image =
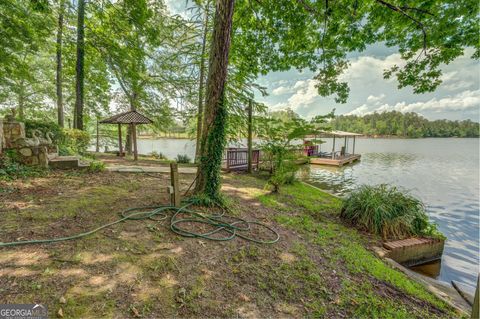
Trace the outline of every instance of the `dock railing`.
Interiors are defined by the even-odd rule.
[[[224,159],[226,163],[226,170],[246,170],[248,165],[248,148],[227,148],[224,155]],[[256,170],[259,168],[260,151],[256,149],[252,151],[252,168]]]

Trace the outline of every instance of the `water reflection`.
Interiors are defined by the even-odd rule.
[[[358,150],[362,155],[362,160],[355,165],[338,168],[312,165],[305,165],[299,173],[300,178],[337,195],[344,196],[361,184],[375,184],[386,183],[406,188],[414,195],[421,198],[426,204],[428,213],[432,220],[438,224],[440,230],[448,237],[438,279],[446,281],[456,280],[473,286],[479,270],[479,139],[429,139],[407,140],[372,140],[366,139],[358,141]],[[435,266],[428,265],[430,274]]]

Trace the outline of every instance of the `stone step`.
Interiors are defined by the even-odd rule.
[[[49,166],[50,168],[63,169],[69,169],[78,168],[80,163],[78,157],[74,156],[59,156],[49,160]]]
[[[51,160],[59,156],[58,153],[48,153],[47,155],[49,160]]]

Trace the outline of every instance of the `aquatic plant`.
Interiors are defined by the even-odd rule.
[[[345,200],[340,215],[342,218],[370,232],[381,236],[385,239],[400,239],[412,236],[444,237],[437,229],[436,225],[430,222],[425,210],[425,206],[421,200],[411,195],[405,190],[392,186],[382,184],[375,186],[364,185],[353,191]]]
[[[149,153],[149,156],[153,157],[153,158],[162,160],[166,160],[167,158],[163,153],[155,151],[153,151]]]
[[[189,156],[187,155],[178,154],[176,158],[175,159],[176,162],[179,163],[183,163],[187,164],[191,162],[191,160]]]

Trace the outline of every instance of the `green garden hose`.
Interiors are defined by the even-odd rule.
[[[216,241],[226,241],[239,237],[245,240],[257,243],[266,244],[272,244],[277,242],[280,236],[273,228],[263,223],[255,221],[248,221],[238,217],[225,215],[225,211],[223,208],[221,214],[205,214],[188,208],[197,203],[193,200],[189,200],[180,207],[168,206],[152,206],[136,207],[128,209],[120,213],[120,218],[112,222],[103,225],[89,231],[70,236],[47,239],[18,241],[14,242],[0,242],[0,247],[16,246],[21,245],[52,243],[76,239],[85,237],[106,228],[128,220],[141,220],[148,219],[156,221],[161,221],[166,220],[169,216],[169,212],[173,212],[170,219],[170,229],[175,233],[184,237],[201,238]],[[267,230],[271,234],[273,239],[262,239],[249,236],[252,230],[251,225],[256,225]],[[182,229],[181,224],[206,226],[214,229],[203,232],[190,230],[184,227]],[[228,234],[222,238],[215,235],[223,232]],[[179,215],[185,215],[185,217],[179,217]],[[229,222],[228,219],[235,220]]]

